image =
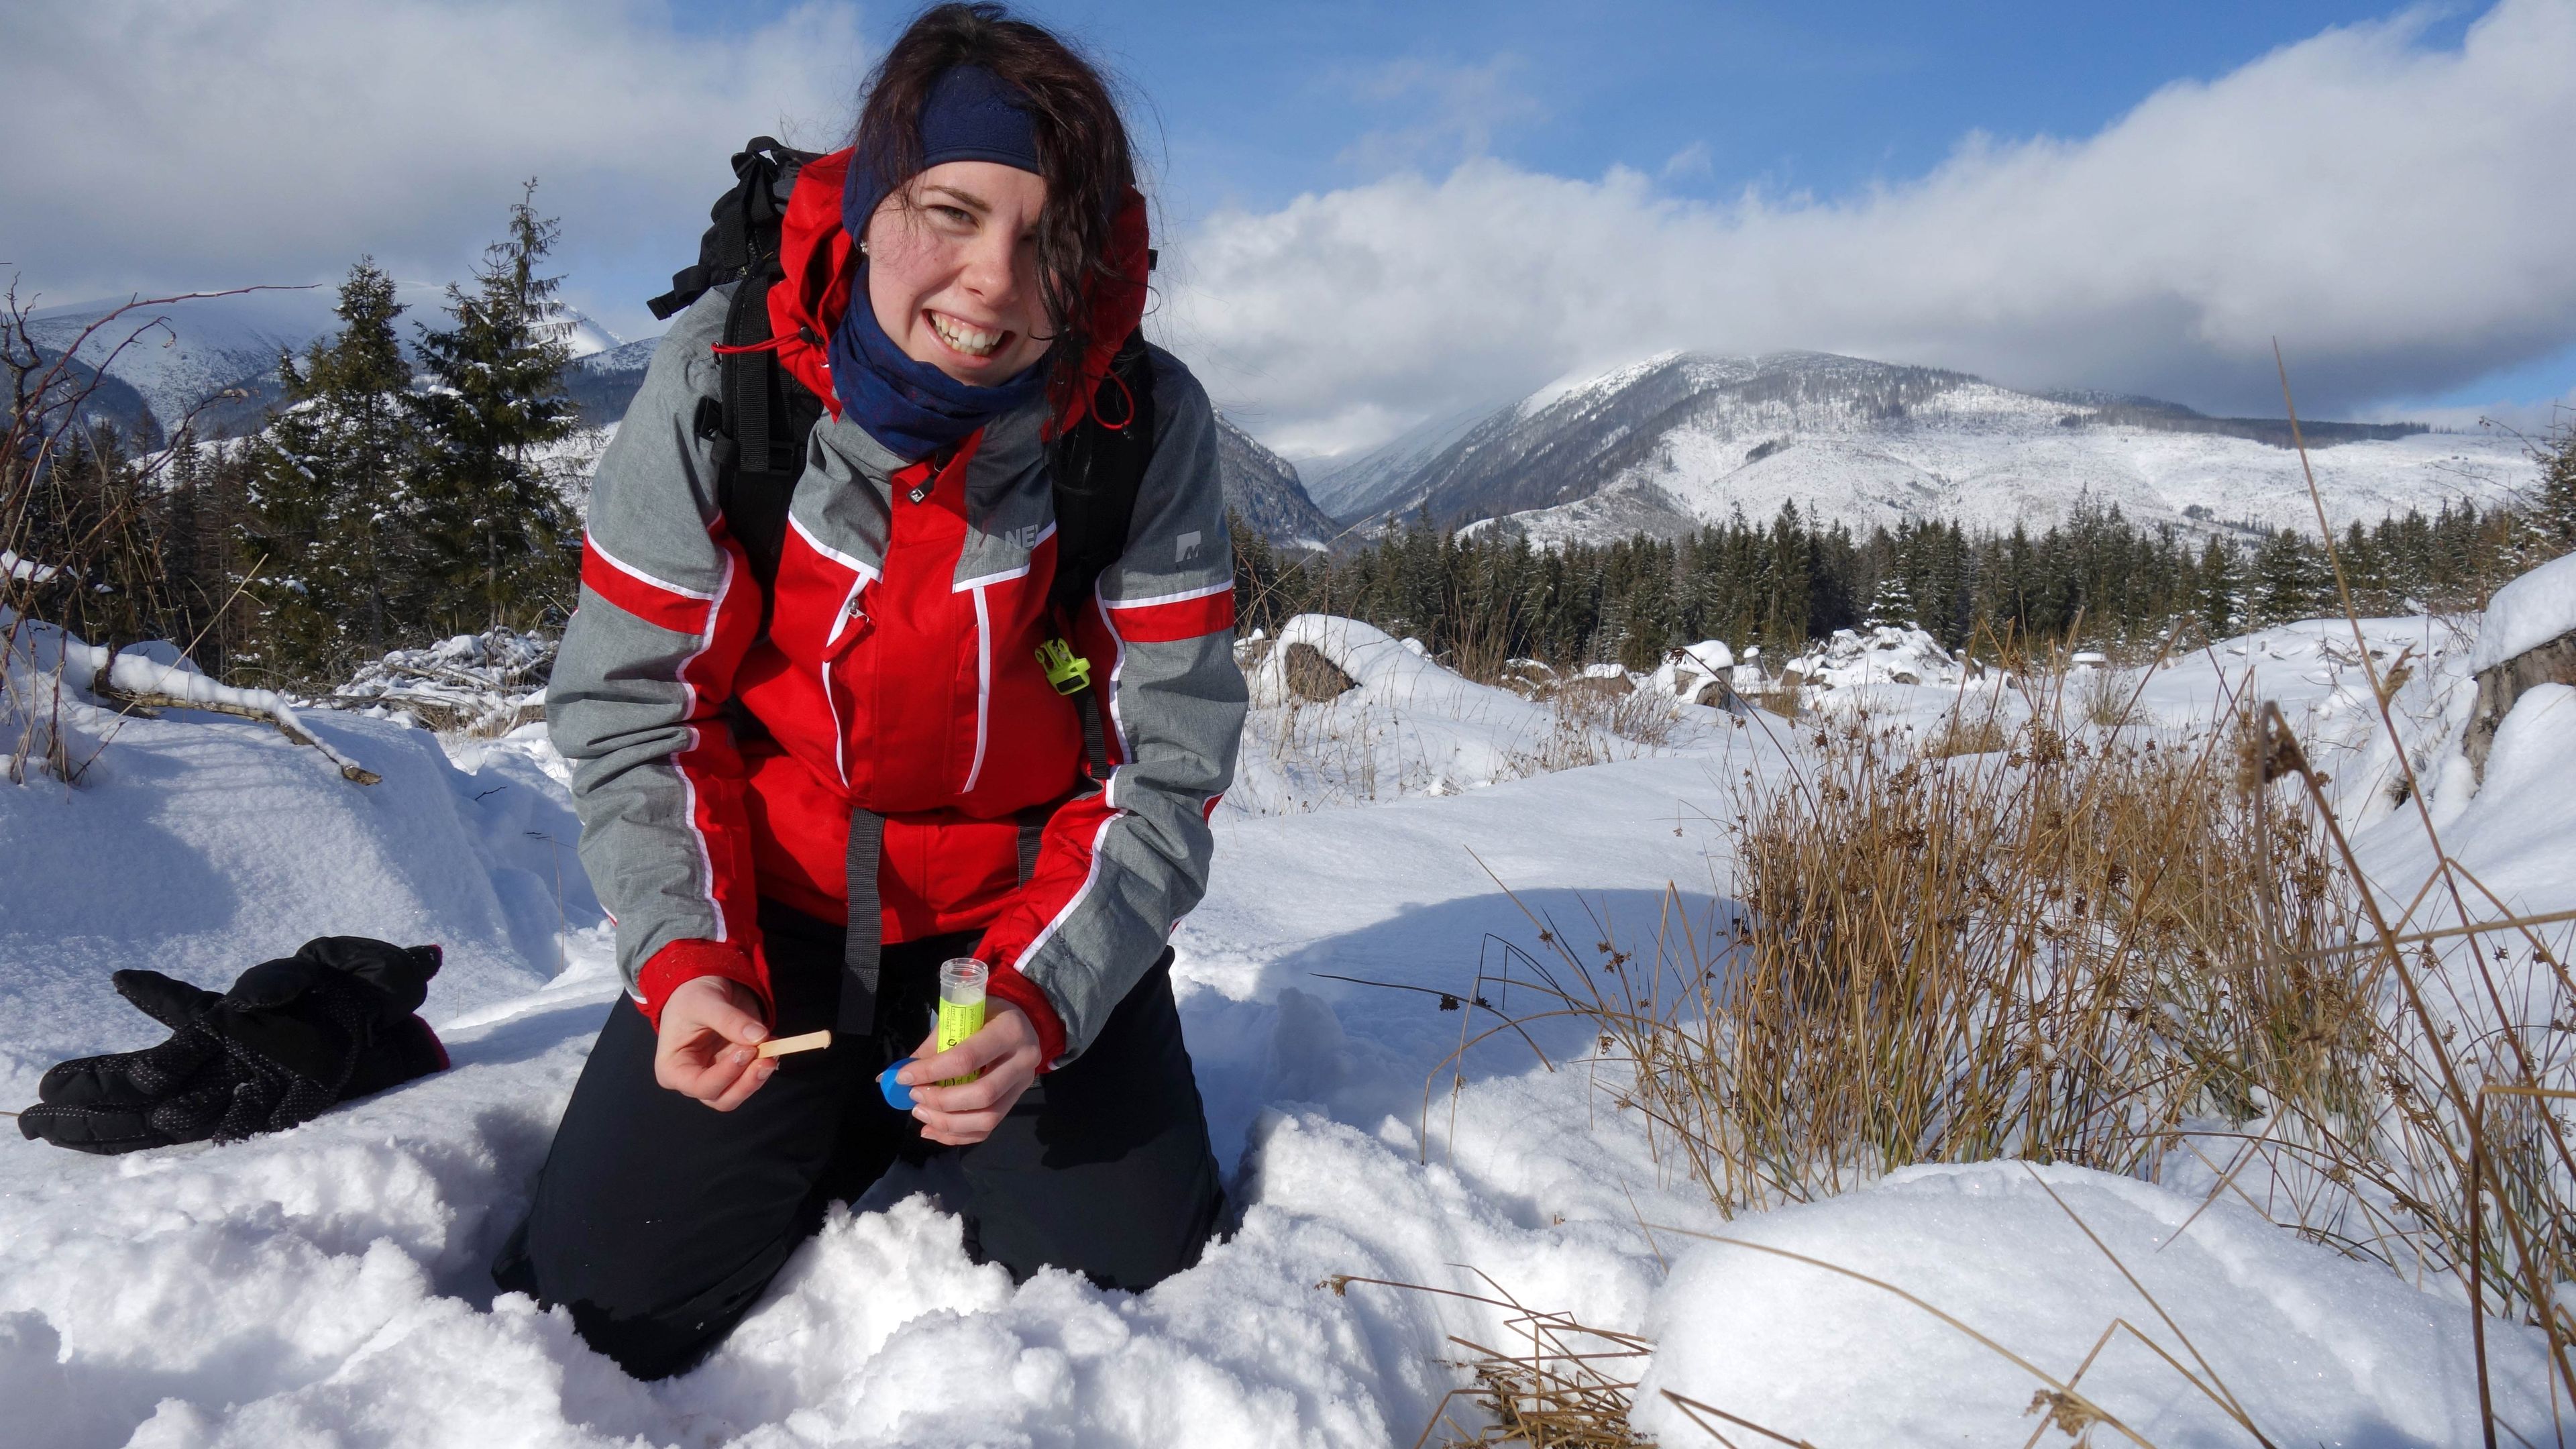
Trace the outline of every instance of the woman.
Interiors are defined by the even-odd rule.
[[[548,691],[551,732],[574,769],[584,863],[614,915],[628,994],[612,1011],[568,1106],[526,1220],[495,1271],[502,1284],[569,1307],[583,1336],[641,1378],[686,1369],[744,1314],[824,1209],[909,1158],[966,1223],[969,1250],[1023,1277],[1048,1264],[1137,1290],[1192,1263],[1217,1222],[1219,1182],[1171,995],[1165,938],[1204,890],[1212,845],[1206,817],[1232,776],[1246,694],[1231,654],[1231,586],[1210,405],[1181,364],[1149,348],[1151,443],[1123,552],[1071,620],[1049,617],[1057,545],[1047,442],[1119,387],[1102,379],[1141,316],[1148,252],[1125,132],[1100,76],[1052,36],[989,5],[942,5],[916,20],[872,76],[854,146],[802,170],[786,218],[770,325],[780,367],[822,399],[766,600],[719,508],[707,410],[718,397],[725,294],[702,298],[667,335],[593,485],[581,596]],[[938,962],[970,953],[990,963],[992,1008],[983,1030],[943,1054],[922,1036]],[[1099,695],[1106,788],[1089,782],[1080,708],[1050,682],[1039,647],[1068,634]],[[761,1040],[835,1028],[829,1050],[758,1059]],[[909,1117],[886,1105],[876,1074],[908,1051]]]

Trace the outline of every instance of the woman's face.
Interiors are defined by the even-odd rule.
[[[868,297],[881,328],[909,356],[969,385],[996,385],[1011,378],[1042,357],[1051,340],[1039,288],[1036,229],[1046,198],[1046,182],[1031,172],[992,162],[952,161],[930,167],[881,202],[866,228]]]

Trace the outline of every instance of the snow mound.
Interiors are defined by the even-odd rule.
[[[1418,639],[1397,639],[1364,622],[1328,615],[1299,615],[1247,652],[1252,705],[1236,781],[1223,808],[1256,814],[1275,814],[1419,795],[1449,795],[1511,779],[1639,756],[1702,742],[1721,717],[1660,696],[1628,697],[1632,681],[1615,664],[1586,670],[1578,679],[1604,681],[1610,688],[1558,688],[1543,700],[1468,680],[1432,658]],[[1327,671],[1306,672],[1318,658],[1351,685],[1325,699],[1316,695],[1339,684]]]
[[[2031,1432],[2036,1377],[1890,1291],[1777,1253],[1794,1253],[1884,1281],[1963,1321],[2063,1381],[2119,1318],[2189,1365],[2197,1352],[2272,1443],[2467,1444],[2480,1437],[2470,1319],[2463,1307],[2412,1288],[2392,1274],[2305,1242],[2227,1200],[2211,1205],[2149,1184],[2072,1167],[1998,1163],[1899,1170],[1874,1187],[1824,1202],[1739,1218],[1724,1233],[1746,1245],[1707,1242],[1689,1249],[1658,1296],[1648,1329],[1659,1348],[1637,1396],[1639,1425],[1669,1444],[1703,1442],[1685,1414],[1661,1396],[1665,1389],[1753,1420],[1780,1434],[1820,1444],[2018,1443]],[[2116,1333],[2077,1388],[2153,1443],[2242,1443],[2246,1436],[2219,1407],[2128,1333]],[[2492,1320],[2487,1327],[2499,1415],[2533,1443],[2549,1440],[2545,1347],[2535,1330]],[[2121,1275],[2124,1265],[2154,1302]]]
[[[1648,686],[1660,694],[1688,703],[1697,703],[1710,683],[1731,682],[1735,665],[1733,653],[1723,641],[1707,640],[1671,650],[1650,677]]]
[[[2570,554],[2526,573],[2496,592],[2487,605],[2469,668],[2475,673],[2499,665],[2576,629],[2576,554]]]
[[[250,696],[132,650],[113,659],[45,625],[20,624],[0,708],[0,761],[30,723],[59,738],[73,784],[31,759],[14,786],[0,771],[0,1019],[0,1095],[30,1101],[41,1070],[66,1056],[145,1045],[160,1033],[108,987],[111,971],[144,966],[220,990],[245,968],[327,933],[442,944],[447,964],[431,986],[426,1014],[433,1021],[532,990],[557,971],[562,933],[598,922],[599,909],[573,854],[579,826],[529,740],[491,751],[473,775],[457,769],[428,732],[323,709],[302,712],[302,728],[382,779],[369,786],[343,779],[320,751],[294,744],[269,723],[179,708],[152,719],[102,706],[88,688],[101,663],[120,683],[217,703]]]
[[[1883,684],[1957,686],[1966,676],[1959,662],[1924,629],[1874,626],[1863,630],[1837,629],[1828,640],[1807,650],[1783,668],[1783,683],[1794,673],[1800,684],[1829,690]]]

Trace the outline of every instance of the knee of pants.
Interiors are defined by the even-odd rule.
[[[671,1314],[692,1318],[710,1302],[727,1300],[748,1276],[753,1294],[819,1218],[814,1171],[829,1148],[831,1120],[805,1121],[790,1100],[799,1084],[783,1070],[737,1113],[719,1114],[658,1086],[651,1077],[652,1031],[639,1012],[623,1001],[614,1008],[563,1116],[524,1222],[494,1270],[501,1285],[575,1308],[577,1318],[602,1315],[622,1321]]]

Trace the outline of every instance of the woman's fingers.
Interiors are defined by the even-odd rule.
[[[757,1060],[755,1047],[769,1032],[744,987],[717,977],[700,977],[677,988],[664,1006],[655,1056],[655,1078],[660,1085],[703,1102],[719,1111],[730,1111],[765,1083],[776,1069],[776,1062]]]
[[[994,1002],[992,1013],[983,1028],[946,1051],[935,1051],[936,1033],[925,1037],[915,1051],[916,1060],[900,1072],[897,1080],[916,1089],[951,1079],[975,1074],[1024,1049],[1034,1056],[1037,1039],[1035,1029],[1018,1009],[1002,1002]]]
[[[735,1081],[719,1095],[707,1100],[707,1105],[720,1112],[729,1112],[738,1106],[763,1085],[777,1070],[776,1059],[755,1061],[741,1071]]]
[[[903,1070],[898,1079],[913,1088],[914,1114],[928,1140],[948,1145],[967,1145],[987,1138],[1035,1079],[1039,1050],[1035,1030],[1021,1012],[1005,1003],[996,1003],[997,1008],[983,1030],[946,1052],[927,1054]],[[975,1080],[948,1087],[938,1083],[975,1073]],[[924,1041],[922,1051],[927,1052],[934,1042]]]

